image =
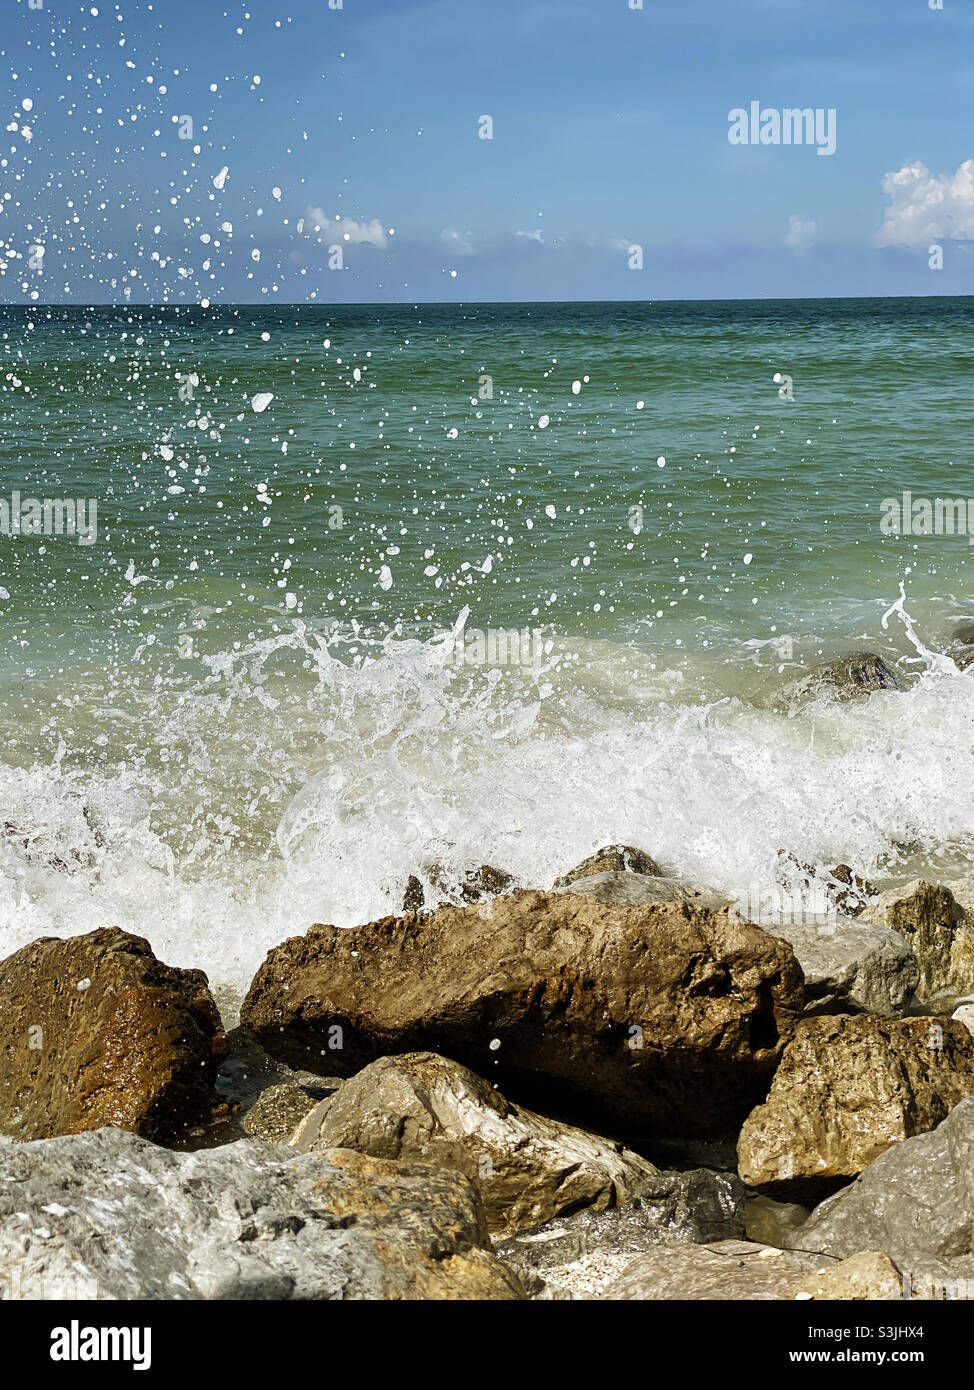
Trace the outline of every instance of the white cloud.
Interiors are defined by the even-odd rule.
[[[445,228],[441,234],[441,240],[448,244],[459,255],[476,255],[476,249],[470,239],[473,234],[469,231],[463,232],[454,228]]]
[[[927,247],[932,241],[943,239],[974,240],[974,158],[961,163],[955,174],[934,175],[922,162],[916,162],[884,175],[881,186],[891,201],[884,214],[884,223],[876,235],[876,243],[881,246]]]
[[[529,231],[517,230],[514,236],[535,241],[543,245],[544,241],[542,230],[540,228]]]
[[[309,207],[298,229],[322,243],[333,244],[370,244],[382,250],[389,248],[389,234],[377,218],[367,222],[358,222],[353,219],[339,215],[329,218],[322,209]]]
[[[817,230],[817,223],[812,220],[806,220],[797,215],[791,215],[789,219],[788,228],[784,240],[785,244],[796,256],[803,256],[813,243]]]

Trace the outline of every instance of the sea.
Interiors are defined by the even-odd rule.
[[[399,910],[408,876],[438,862],[449,877],[489,862],[540,888],[600,846],[618,842],[647,850],[667,872],[734,897],[776,880],[783,852],[816,869],[842,862],[879,883],[974,873],[974,677],[949,659],[954,628],[974,616],[974,551],[965,524],[934,532],[910,521],[917,500],[970,499],[974,531],[974,298],[777,301],[161,307],[0,307],[0,957],[35,939],[115,925],[145,937],[166,962],[203,968],[228,998],[239,997],[269,947],[319,921],[350,927]],[[860,650],[882,655],[905,685],[850,701],[791,701],[787,687],[814,665]]]

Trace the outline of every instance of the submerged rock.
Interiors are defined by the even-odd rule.
[[[638,1258],[602,1292],[602,1299],[640,1301],[677,1300],[780,1300],[793,1298],[796,1285],[811,1272],[817,1272],[823,1261],[807,1255],[737,1240],[727,1240],[704,1245],[661,1247]]]
[[[320,925],[270,951],[244,1001],[241,1020],[268,1051],[293,1065],[323,1066],[348,1076],[382,1055],[436,1049],[503,1086],[505,1094],[529,1104],[533,1095],[546,1112],[580,1120],[621,1137],[666,1133],[713,1136],[732,1132],[765,1092],[802,1003],[802,976],[788,944],[734,918],[685,903],[614,907],[574,894],[527,891],[480,906],[387,918],[351,931]]]
[[[603,848],[584,860],[573,869],[555,881],[554,888],[563,887],[587,877],[611,872],[628,873],[649,876],[662,876],[662,871],[652,857],[639,849],[619,844],[614,844]]]
[[[427,1052],[380,1058],[344,1084],[339,1092],[319,1104],[305,1117],[290,1141],[298,1149],[348,1148],[377,1157],[429,1163],[463,1173],[479,1186],[490,1228],[498,1232],[535,1227],[564,1211],[611,1206],[624,1201],[646,1178],[656,1174],[653,1165],[621,1145],[513,1105],[474,1073],[443,1057]]]
[[[41,938],[0,962],[0,1133],[26,1141],[113,1125],[164,1142],[179,1139],[189,1127],[209,1121],[214,1109],[213,1081],[226,1047],[222,1024],[203,972],[166,966],[154,956],[148,941],[112,927],[65,939]]]
[[[749,1116],[742,1129],[738,1146],[740,1175],[747,1185],[800,1200],[819,1200],[864,1170],[892,1145],[936,1127],[959,1101],[974,1092],[974,1040],[960,1023],[922,1018],[888,1021],[865,1015],[807,1019],[799,1024],[776,1073],[768,1099]]]
[[[819,699],[846,700],[860,697],[881,690],[898,691],[903,689],[903,684],[896,672],[878,655],[868,652],[858,652],[849,656],[833,660],[811,668],[805,676],[786,685],[781,694],[793,711],[807,702]]]
[[[379,1160],[345,1150],[300,1154],[250,1139],[197,1153],[176,1153],[114,1128],[0,1149],[0,1297],[19,1299],[217,1300],[514,1299],[525,1296],[516,1276],[499,1262],[489,1248],[483,1210],[475,1187],[458,1173]]]
[[[930,1277],[974,1276],[974,1098],[962,1100],[933,1131],[905,1139],[878,1157],[852,1184],[817,1207],[806,1223],[795,1231],[789,1243],[800,1248],[821,1251],[844,1258],[863,1250],[883,1250],[918,1288]]]
[[[744,1237],[744,1189],[736,1175],[697,1169],[683,1172],[658,1171],[643,1181],[630,1199],[619,1206],[597,1211],[590,1210],[552,1220],[538,1229],[494,1242],[500,1257],[515,1270],[530,1293],[545,1299],[593,1295],[641,1253],[667,1243],[697,1244]]]

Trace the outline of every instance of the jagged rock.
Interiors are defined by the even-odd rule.
[[[822,1203],[793,1235],[788,1244],[845,1258],[863,1250],[883,1250],[896,1264],[902,1273],[918,1284],[931,1277],[970,1276],[974,1268],[974,1097],[962,1100],[934,1130],[905,1140],[880,1155],[852,1184]]]
[[[489,865],[482,865],[459,875],[453,874],[440,862],[423,867],[422,876],[410,875],[407,881],[403,903],[403,912],[419,910],[427,905],[427,891],[430,907],[442,903],[469,904],[481,901],[509,891],[517,885],[512,874]]]
[[[824,663],[811,668],[805,676],[786,685],[781,694],[792,710],[809,701],[818,699],[847,700],[882,690],[898,691],[903,689],[903,684],[894,670],[877,654],[866,652],[858,652],[849,656]]]
[[[565,875],[555,880],[554,888],[563,887],[583,878],[610,872],[622,872],[650,876],[662,876],[662,871],[652,857],[639,849],[619,844],[604,847],[583,861]]]
[[[660,876],[652,876],[631,872],[606,871],[601,873],[588,875],[554,891],[589,897],[604,903],[626,905],[681,901],[691,902],[697,906],[719,911],[730,905],[730,897],[702,889],[679,879]]]
[[[379,1160],[345,1150],[303,1154],[250,1139],[195,1153],[175,1153],[115,1128],[0,1149],[0,1297],[27,1299],[157,1299],[268,1300],[511,1299],[525,1296],[516,1278],[490,1251],[482,1206],[475,1187],[458,1173]]]
[[[904,1295],[904,1280],[896,1266],[884,1252],[869,1251],[860,1253],[826,1268],[824,1273],[808,1275],[791,1290],[791,1297],[823,1301],[855,1300],[862,1301],[881,1301],[902,1299]]]
[[[429,1163],[462,1172],[479,1186],[491,1231],[534,1228],[563,1211],[610,1206],[623,1201],[655,1170],[652,1164],[621,1145],[513,1105],[473,1072],[431,1052],[380,1058],[345,1083],[339,1092],[317,1105],[300,1123],[290,1142],[299,1149],[348,1148],[377,1157]]]
[[[800,1278],[820,1268],[823,1261],[799,1253],[737,1240],[727,1240],[704,1245],[661,1247],[638,1258],[603,1291],[601,1298],[609,1300],[654,1301],[661,1300],[783,1300],[793,1296],[792,1291]]]
[[[819,923],[785,923],[767,927],[767,931],[790,942],[805,976],[805,1011],[807,1015],[862,1012],[888,1017],[901,1016],[911,1001],[919,976],[917,962],[905,938],[894,930],[847,921],[833,921]]]
[[[735,1175],[697,1169],[683,1172],[658,1171],[642,1182],[634,1196],[620,1206],[559,1217],[532,1231],[495,1241],[498,1256],[516,1271],[530,1294],[548,1299],[595,1294],[608,1279],[619,1273],[637,1256],[662,1244],[696,1244],[744,1237],[744,1188]]]
[[[214,1110],[213,1080],[225,1050],[225,1034],[204,973],[167,966],[155,957],[147,941],[112,927],[65,939],[41,938],[0,962],[0,1133],[26,1141],[113,1125],[163,1142],[180,1138],[190,1126],[208,1122]]]
[[[738,1146],[740,1174],[745,1183],[783,1197],[815,1202],[857,1175],[893,1144],[934,1128],[960,1100],[974,1092],[974,1039],[959,1022],[919,1018],[890,1021],[864,1015],[802,1020],[783,1055],[766,1103],[756,1108],[743,1125]]]
[[[918,997],[930,1002],[941,996],[965,995],[974,992],[974,930],[962,907],[948,887],[916,879],[908,885],[883,893],[868,914],[870,919],[898,932],[906,939],[917,960],[919,970]]]
[[[503,1086],[505,1094],[529,1104],[535,1095],[546,1113],[577,1119],[622,1138],[665,1132],[712,1137],[731,1132],[765,1091],[802,1001],[801,973],[787,944],[735,919],[682,902],[633,907],[604,905],[576,894],[527,891],[479,906],[386,918],[353,931],[318,925],[269,952],[242,1005],[241,1021],[268,1051],[293,1065],[319,1066],[323,1053],[334,1071],[349,1076],[381,1055],[436,1049]]]
[[[293,1082],[286,1082],[267,1088],[242,1118],[241,1125],[247,1135],[277,1143],[287,1143],[298,1125],[315,1109],[322,1103],[322,1099],[303,1087]]]

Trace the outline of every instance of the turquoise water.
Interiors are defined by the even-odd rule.
[[[98,540],[84,547],[72,535],[0,536],[4,779],[0,799],[0,945],[112,921],[141,931],[179,963],[202,963],[218,980],[241,983],[267,946],[316,919],[351,924],[395,907],[407,874],[434,855],[459,868],[488,859],[541,883],[608,838],[641,844],[674,870],[736,892],[769,871],[782,844],[814,863],[841,858],[866,871],[967,869],[974,828],[970,679],[938,659],[957,617],[974,616],[968,537],[883,535],[880,504],[891,495],[973,497],[974,394],[967,355],[974,300],[925,299],[651,304],[0,309],[0,496],[96,499]],[[774,703],[780,684],[816,660],[865,646],[898,663],[910,692],[790,717]],[[496,658],[514,631],[527,636],[518,661]]]

